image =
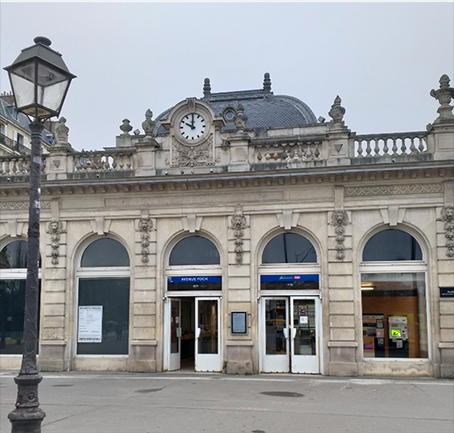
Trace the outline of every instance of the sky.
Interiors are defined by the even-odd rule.
[[[445,73],[454,81],[454,2],[432,2],[375,3],[363,2],[134,2],[26,2],[1,0],[0,8],[0,92],[11,91],[8,77],[3,68],[13,63],[22,49],[33,45],[35,36],[47,36],[52,42],[51,48],[61,53],[68,69],[78,77],[72,81],[61,115],[67,119],[70,142],[75,150],[98,150],[114,146],[123,119],[129,119],[134,129],[140,129],[147,109],[152,109],[154,117],[188,97],[202,98],[204,79],[210,77],[212,93],[262,88],[264,73],[270,73],[274,95],[291,95],[305,102],[316,115],[330,120],[328,113],[337,95],[341,96],[345,123],[354,132],[362,134],[422,131],[437,118],[438,102],[430,96],[431,89],[439,89],[439,78]]]

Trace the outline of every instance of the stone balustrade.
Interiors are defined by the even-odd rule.
[[[30,155],[22,155],[20,156],[0,156],[0,176],[6,177],[13,176],[17,176],[28,175],[30,172]],[[47,155],[42,155],[42,161],[41,170],[43,174],[46,173],[46,163]]]
[[[314,136],[309,139],[254,139],[245,143],[244,158],[247,165],[241,170],[271,170],[284,167],[291,168],[318,166],[373,164],[389,163],[392,157],[405,157],[405,161],[414,161],[440,158],[446,160],[453,151],[449,143],[450,137],[445,138],[446,144],[438,139],[433,132],[409,132],[403,133],[358,135],[345,129],[332,135]],[[77,152],[65,150],[59,146],[51,150],[49,154],[43,154],[42,173],[47,175],[51,179],[63,179],[72,177],[100,177],[101,173],[108,177],[139,176],[162,173],[168,169],[168,158],[166,154],[156,156],[159,152],[167,150],[156,147],[132,146],[128,147],[106,148],[100,151],[87,151]],[[0,178],[28,175],[29,171],[29,155],[0,156]],[[236,162],[232,159],[239,147],[232,147],[225,159],[221,159],[217,162],[223,167]],[[446,148],[448,153],[437,152],[437,146],[442,150]]]
[[[428,132],[408,132],[406,133],[380,134],[368,135],[353,135],[354,143],[354,158],[391,156],[423,154],[428,152],[427,139]]]
[[[124,150],[112,149],[114,150],[94,151],[89,151],[77,153],[73,155],[74,161],[75,172],[101,172],[114,171],[118,172],[125,171],[130,171],[134,169],[133,162],[134,149],[128,150]]]

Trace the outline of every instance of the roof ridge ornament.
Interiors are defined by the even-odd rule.
[[[203,92],[205,100],[206,99],[210,99],[211,95],[211,87],[210,80],[209,78],[205,78],[204,81]]]
[[[263,89],[264,93],[267,94],[267,95],[272,93],[271,90],[271,81],[269,72],[264,74]]]

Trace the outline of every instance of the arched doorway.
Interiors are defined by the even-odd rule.
[[[190,236],[180,240],[173,248],[170,254],[166,277],[164,321],[164,370],[176,370],[183,368],[199,371],[221,371],[222,367],[221,340],[221,316],[222,280],[220,262],[220,256],[217,248],[212,241],[202,236]]]
[[[295,233],[281,233],[271,239],[266,245],[261,256],[259,298],[259,337],[260,371],[269,372],[320,373],[321,347],[320,348],[321,332],[320,277],[320,267],[315,249],[311,241],[302,235]]]

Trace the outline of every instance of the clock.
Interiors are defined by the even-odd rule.
[[[184,116],[181,120],[179,125],[180,131],[181,136],[186,139],[192,141],[199,139],[205,133],[206,125],[205,118],[204,120],[203,116],[197,113],[189,113]]]

